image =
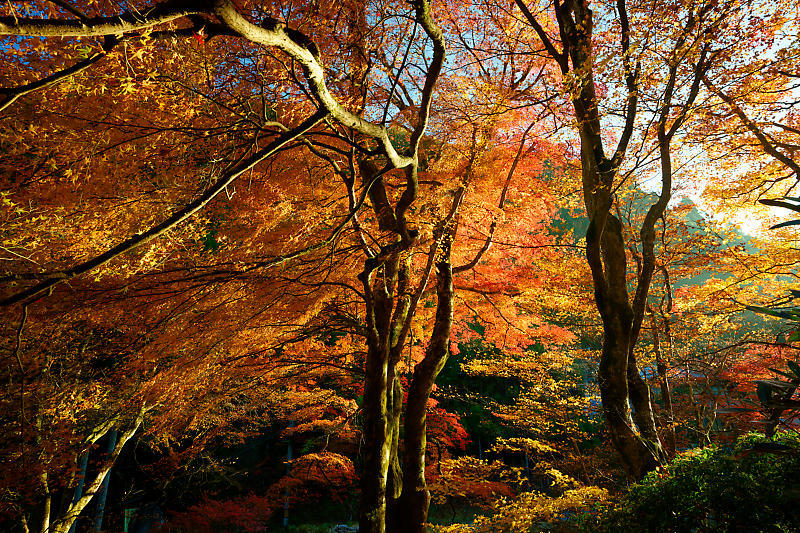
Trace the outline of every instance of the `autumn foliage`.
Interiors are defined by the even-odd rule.
[[[332,521],[359,522],[364,533],[423,532],[431,522],[473,521],[441,530],[515,531],[592,514],[631,481],[663,467],[683,450],[732,441],[760,419],[735,409],[756,404],[759,381],[798,359],[789,323],[746,310],[787,306],[799,264],[794,226],[766,208],[794,195],[800,178],[797,91],[799,13],[797,2],[681,2],[345,0],[338,2],[37,1],[0,5],[0,354],[0,444],[0,530],[62,532],[98,521],[122,530],[124,510],[158,502],[167,510],[167,527],[176,531],[265,530],[315,508]]]

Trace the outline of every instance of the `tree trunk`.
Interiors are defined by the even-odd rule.
[[[620,220],[612,214],[614,183],[625,155],[634,127],[638,101],[637,74],[631,65],[628,50],[630,36],[625,1],[617,1],[622,34],[624,79],[628,94],[624,117],[624,127],[614,154],[608,158],[604,149],[597,92],[594,81],[592,42],[593,23],[592,12],[586,0],[569,0],[555,11],[564,43],[564,51],[560,54],[551,46],[551,54],[558,63],[565,78],[577,73],[578,82],[572,93],[572,101],[580,135],[581,151],[581,175],[584,200],[590,222],[586,237],[586,258],[592,274],[596,304],[603,323],[604,338],[598,376],[604,413],[613,442],[629,475],[637,479],[657,465],[662,454],[652,413],[649,390],[639,374],[633,351],[639,332],[641,301],[645,302],[649,286],[649,279],[639,280],[633,307],[628,292],[627,268],[625,243]],[[634,409],[634,420],[630,417],[629,400]],[[525,17],[534,22],[533,15],[528,12]]]
[[[97,498],[94,523],[94,532],[99,533],[102,531],[102,524],[104,516],[105,506],[108,489],[110,481],[111,468],[110,467],[103,477],[100,488],[97,494]],[[107,455],[110,456],[116,446],[117,436],[117,429],[112,429],[109,433],[107,447]]]
[[[50,529],[50,523],[52,500],[52,496],[49,489],[48,478],[47,472],[43,472],[40,476],[40,481],[41,481],[45,496],[42,514],[41,531],[43,533],[49,533]]]
[[[676,450],[676,436],[674,424],[674,414],[672,405],[671,388],[668,375],[669,366],[664,357],[661,347],[661,342],[658,321],[651,309],[650,314],[653,331],[653,344],[656,360],[657,371],[661,389],[661,395],[664,407],[665,419],[663,423],[665,454],[666,452],[668,458],[674,458]],[[667,317],[662,315],[666,338],[667,342],[671,344],[669,325]]]
[[[288,527],[289,521],[290,497],[291,493],[288,484],[284,492],[283,516],[282,523],[284,529]],[[286,462],[285,475],[288,477],[291,473],[291,464],[293,456],[292,440],[290,436],[287,442]],[[294,427],[294,421],[290,419],[288,427]]]
[[[453,229],[443,228],[446,232],[437,255],[436,269],[437,273],[437,307],[434,326],[424,358],[415,367],[409,389],[404,427],[405,433],[403,464],[403,488],[399,508],[402,526],[396,533],[425,533],[430,497],[425,477],[426,435],[426,416],[427,406],[436,378],[444,366],[449,354],[449,342],[453,316],[453,282],[451,258],[451,246],[455,233],[455,224],[451,223]]]
[[[395,531],[399,525],[398,503],[402,492],[403,482],[403,472],[400,462],[400,431],[403,402],[403,395],[402,386],[396,375],[392,377],[393,385],[389,389],[390,394],[387,403],[389,407],[388,417],[391,438],[389,468],[387,475],[387,496],[386,531]]]
[[[652,414],[649,390],[640,375],[632,352],[638,336],[633,329],[635,314],[630,302],[627,286],[627,263],[621,223],[606,207],[605,212],[595,214],[595,219],[606,220],[602,235],[597,235],[597,224],[593,221],[587,233],[587,254],[595,282],[595,299],[603,322],[604,338],[598,375],[598,380],[605,418],[614,444],[629,475],[637,480],[658,465],[663,454]],[[609,198],[589,205],[598,209],[604,204],[610,207]],[[633,405],[633,419],[629,406]]]
[[[120,435],[108,457],[106,462],[97,473],[85,492],[77,501],[73,502],[65,512],[53,522],[47,533],[68,533],[77,518],[86,506],[90,503],[94,496],[98,492],[126,443],[131,439],[141,425],[144,414],[144,409],[132,426],[125,431]]]
[[[640,437],[648,451],[643,459],[645,470],[639,474],[640,476],[666,462],[666,456],[656,424],[649,386],[642,377],[634,356],[629,354],[627,379],[629,384],[629,396],[632,407],[634,421],[640,432]]]
[[[361,477],[360,531],[364,533],[383,533],[385,529],[387,476],[391,450],[391,437],[387,414],[387,376],[389,357],[388,345],[384,339],[370,339],[368,344],[364,393],[362,409],[364,419],[363,438],[365,443],[364,452],[364,461]],[[375,295],[375,315],[376,326],[388,320],[388,316],[391,311],[391,302],[387,296]],[[377,332],[384,328],[377,327]],[[380,292],[379,288],[374,294]]]
[[[392,453],[392,426],[389,410],[394,384],[394,368],[392,364],[392,329],[398,274],[399,254],[391,253],[382,261],[372,257],[368,258],[363,271],[359,274],[364,290],[366,307],[367,351],[365,370],[364,393],[362,407],[363,417],[364,461],[361,476],[360,531],[364,533],[384,533],[386,516],[387,477]],[[397,232],[397,221],[394,210],[389,202],[378,165],[373,160],[361,160],[358,165],[365,184],[372,183],[369,193],[372,207],[382,231]]]
[[[73,494],[73,498],[71,504],[74,505],[79,501],[83,494],[83,490],[88,463],[89,455],[88,449],[79,455],[78,466],[77,479]],[[75,533],[76,524],[74,521],[69,530],[69,533]]]
[[[394,168],[405,168],[405,187],[393,207],[386,192],[381,169],[374,159],[361,159],[358,163],[380,231],[393,235],[376,251],[364,245],[367,258],[359,278],[363,285],[366,308],[367,353],[364,398],[362,409],[364,416],[364,438],[366,446],[361,482],[362,494],[359,523],[361,533],[384,533],[386,528],[387,480],[390,464],[392,468],[391,499],[399,490],[400,470],[397,458],[399,446],[399,426],[402,392],[396,380],[395,373],[417,304],[426,285],[430,269],[426,271],[416,291],[412,294],[409,277],[410,251],[416,244],[418,230],[410,227],[406,218],[419,193],[418,168],[419,146],[428,123],[433,91],[444,61],[444,37],[432,18],[427,0],[413,2],[416,21],[424,30],[431,42],[433,53],[421,92],[416,124],[408,139],[408,146],[402,158],[396,151],[385,130],[380,130],[383,153]],[[351,29],[355,43],[363,42],[365,33]],[[362,54],[361,60],[366,61],[369,54]],[[353,87],[360,85],[356,79]]]
[[[360,517],[360,530],[365,533],[384,533],[386,527],[387,505],[395,501],[401,490],[401,472],[398,455],[400,434],[399,427],[402,408],[402,388],[395,372],[403,342],[401,331],[410,311],[410,299],[407,293],[409,259],[400,259],[399,252],[392,255],[373,271],[378,273],[373,276],[368,264],[360,275],[367,294],[367,320],[368,340],[364,397],[363,403],[365,452],[361,483],[362,489]],[[385,224],[395,224],[393,213],[383,213]],[[377,211],[381,210],[377,201],[373,207]]]
[[[615,313],[603,318],[604,336],[598,375],[598,379],[604,415],[607,423],[613,444],[619,453],[627,472],[634,478],[638,478],[653,466],[649,451],[643,444],[641,437],[637,433],[629,409],[628,355],[629,351],[629,314],[625,308],[618,308]]]

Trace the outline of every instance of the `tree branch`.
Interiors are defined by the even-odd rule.
[[[493,220],[490,226],[488,234],[482,246],[471,261],[465,264],[451,269],[454,275],[474,268],[479,262],[484,254],[489,250],[492,244],[497,225],[497,220]],[[503,209],[505,204],[508,189],[523,152],[524,145],[528,134],[536,122],[534,121],[528,127],[523,134],[519,147],[508,173],[498,204],[499,209]]]
[[[107,36],[102,51],[95,54],[79,62],[72,66],[52,74],[40,80],[17,87],[11,88],[0,88],[0,92],[8,95],[0,104],[0,112],[4,111],[20,97],[38,90],[52,86],[61,82],[85,70],[102,59],[119,43],[118,39],[112,36]]]
[[[740,106],[729,96],[724,93],[718,88],[704,75],[702,79],[707,88],[711,91],[728,105],[739,119],[756,138],[766,153],[771,156],[790,169],[799,180],[800,178],[800,164],[779,151],[755,122],[751,120]]]
[[[558,52],[550,38],[526,5],[523,0],[515,0],[516,4],[522,12],[528,22],[536,32],[549,55],[554,59],[561,69],[563,75],[569,71],[566,52]]]
[[[139,12],[129,12],[109,17],[95,17],[78,20],[44,19],[30,18],[0,17],[0,35],[12,35],[34,37],[82,37],[114,35],[146,29],[190,15],[208,12],[201,2],[179,1],[174,1],[158,5],[143,13]]]
[[[327,114],[324,110],[320,110],[293,129],[280,135],[271,143],[248,158],[241,160],[221,176],[214,185],[199,197],[176,212],[166,220],[142,233],[137,234],[103,253],[68,270],[44,274],[42,282],[0,301],[0,306],[8,306],[38,295],[61,283],[104,265],[113,259],[154,239],[181,223],[201,209],[242,174],[279,150],[291,141],[300,136],[323,120]]]
[[[214,12],[224,23],[238,34],[250,41],[278,48],[298,62],[302,67],[313,95],[324,109],[335,119],[343,125],[379,141],[384,152],[396,168],[402,168],[411,164],[414,159],[399,154],[392,144],[386,128],[376,125],[345,109],[334,97],[326,85],[324,71],[317,46],[299,31],[289,29],[272,19],[265,20],[264,27],[256,26],[243,17],[229,0],[217,0],[214,4]]]

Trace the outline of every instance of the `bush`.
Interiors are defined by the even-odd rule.
[[[781,434],[772,439],[752,434],[739,438],[734,445],[726,447],[713,446],[684,453],[666,467],[651,473],[641,482],[633,487],[601,520],[600,531],[696,532],[783,532],[800,531],[800,438],[796,435]]]

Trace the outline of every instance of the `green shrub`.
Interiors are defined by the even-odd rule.
[[[713,446],[688,452],[680,456],[666,467],[651,473],[619,500],[615,508],[606,512],[601,520],[600,529],[605,531],[696,532],[800,532],[800,438],[796,435],[781,434],[772,439],[767,439],[761,435],[750,434],[741,438],[732,447]]]

